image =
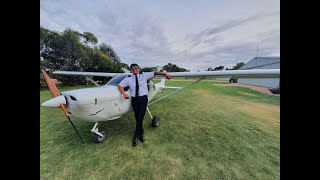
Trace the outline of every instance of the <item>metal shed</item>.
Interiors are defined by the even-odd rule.
[[[280,69],[280,57],[255,57],[246,64],[239,69],[239,70],[258,69]],[[259,78],[255,79],[238,79],[237,83],[254,85],[266,87],[272,89],[280,89],[280,78]]]

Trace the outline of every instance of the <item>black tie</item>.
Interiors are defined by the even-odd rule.
[[[138,93],[139,89],[138,78],[136,74],[135,78],[136,76],[136,92],[135,97],[138,97]]]

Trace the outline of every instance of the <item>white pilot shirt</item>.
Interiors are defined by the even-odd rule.
[[[137,74],[138,78],[139,88],[139,96],[149,95],[148,94],[147,80],[152,78],[155,76],[154,73],[155,72],[144,72],[140,74]],[[129,86],[130,88],[131,96],[134,97],[135,97],[136,85],[136,80],[135,75],[131,75],[123,79],[119,84],[119,86],[125,87]]]

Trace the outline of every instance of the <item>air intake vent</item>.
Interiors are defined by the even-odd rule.
[[[77,99],[75,97],[71,96],[70,97],[71,99],[75,101],[77,101]]]

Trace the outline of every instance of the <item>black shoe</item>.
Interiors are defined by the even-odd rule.
[[[143,144],[144,140],[144,134],[142,134],[139,136],[139,139]]]
[[[135,134],[132,141],[132,145],[135,146],[138,144],[138,139],[136,135]]]

